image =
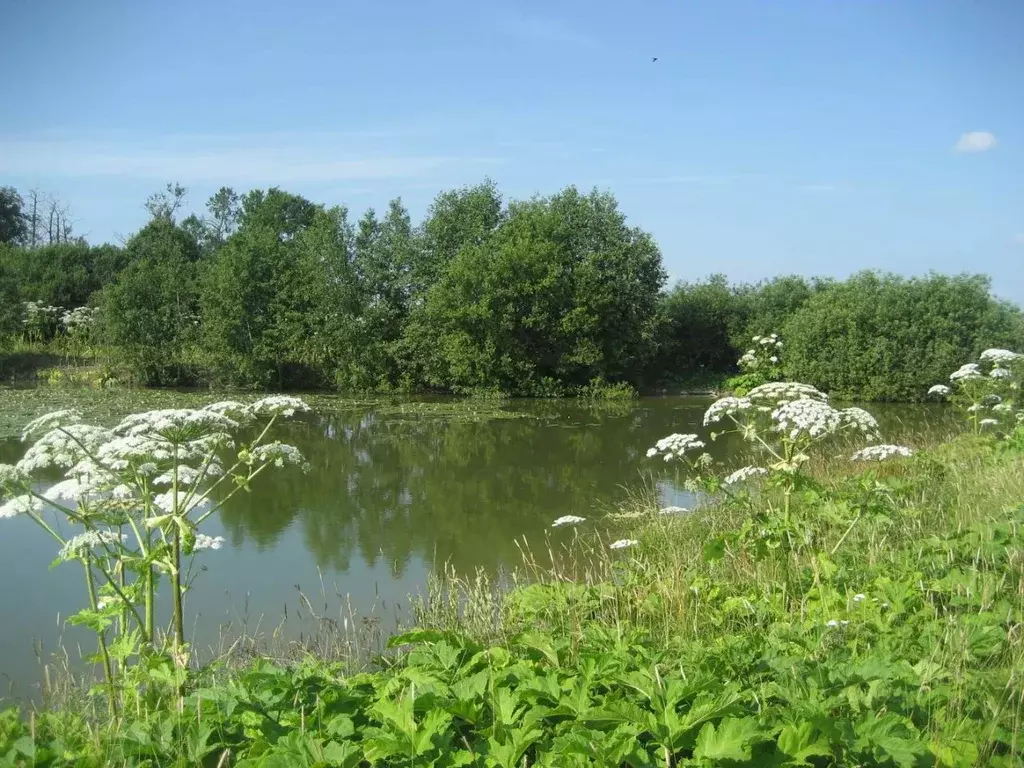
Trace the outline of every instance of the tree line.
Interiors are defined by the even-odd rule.
[[[660,251],[651,235],[629,224],[612,194],[568,188],[550,196],[506,202],[492,181],[440,193],[417,225],[399,199],[354,221],[345,207],[328,207],[276,188],[239,193],[225,186],[209,199],[204,214],[179,218],[186,190],[174,184],[147,200],[151,220],[121,246],[73,239],[68,225],[50,238],[17,190],[0,188],[0,334],[9,348],[24,334],[25,302],[64,308],[97,307],[95,333],[104,360],[124,378],[150,386],[210,385],[216,387],[470,393],[484,390],[524,396],[549,396],[606,391],[655,391],[730,375],[753,335],[776,333],[786,342],[780,363],[786,375],[842,396],[879,400],[919,400],[928,386],[987,346],[1024,347],[1024,317],[1018,307],[993,297],[987,277],[975,275],[904,277],[865,271],[844,280],[784,276],[754,284],[731,284],[721,275],[668,287]],[[67,210],[58,205],[62,222],[70,222]]]

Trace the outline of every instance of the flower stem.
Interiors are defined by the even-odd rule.
[[[100,629],[97,633],[106,682],[108,689],[108,711],[112,718],[117,716],[116,699],[116,693],[111,662],[106,641],[106,630]],[[98,606],[91,566],[91,559],[87,556],[82,560],[88,593],[90,608],[94,611],[98,610]]]

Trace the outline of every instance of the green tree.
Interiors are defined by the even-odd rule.
[[[159,217],[152,220],[126,243],[127,267],[119,273],[114,284],[104,291],[102,307],[107,341],[112,348],[114,359],[128,369],[136,379],[148,385],[169,385],[194,383],[195,371],[190,361],[191,351],[198,337],[199,308],[198,301],[198,247],[193,237],[168,218]]]
[[[932,383],[946,380],[950,372],[973,359],[986,347],[1018,347],[1024,340],[1024,323],[1019,309],[992,298],[988,277],[963,275],[952,277],[933,274],[925,278],[906,279],[893,275],[864,272],[816,293],[787,323],[782,333],[786,343],[786,372],[789,378],[806,382],[839,396],[871,400],[921,400]]]
[[[250,192],[244,199],[238,231],[221,248],[207,271],[203,289],[204,350],[217,381],[252,387],[323,386],[335,375],[327,361],[336,361],[339,348],[350,349],[354,296],[348,245],[350,234],[342,208],[328,212],[300,197],[275,189]]]
[[[627,226],[612,196],[595,192],[585,196],[570,188],[552,197],[513,204],[495,232],[484,241],[464,245],[429,292],[421,313],[409,326],[414,347],[424,351],[426,383],[453,391],[490,386],[515,394],[547,394],[558,389],[576,389],[595,379],[637,382],[651,346],[658,293],[665,278],[657,248],[648,234]]]
[[[20,244],[24,239],[27,233],[27,225],[23,211],[24,202],[17,190],[12,187],[0,187],[0,244]]]

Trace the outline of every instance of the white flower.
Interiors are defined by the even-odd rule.
[[[622,549],[633,546],[639,543],[637,540],[631,539],[620,539],[610,544],[608,548],[615,550]]]
[[[293,446],[276,442],[260,445],[253,449],[252,454],[253,459],[259,463],[271,463],[278,468],[287,465],[299,466],[305,471],[308,467],[300,451]]]
[[[828,396],[812,386],[798,382],[770,382],[754,388],[746,395],[747,399],[754,402],[763,401],[778,403],[785,401],[801,399],[811,399],[821,401],[828,401]]]
[[[997,419],[990,418],[986,418],[979,421],[979,426],[985,427],[986,426],[995,426],[999,423]]]
[[[566,515],[556,519],[552,524],[552,527],[559,527],[567,525],[574,525],[580,523],[585,522],[585,518],[583,517],[572,515]]]
[[[74,409],[62,409],[46,414],[31,421],[25,426],[22,432],[22,440],[27,440],[30,436],[63,426],[70,424],[76,424],[81,420],[81,416],[80,412]]]
[[[0,463],[0,488],[10,485],[20,484],[26,482],[28,478],[23,471],[16,466],[7,464]]]
[[[658,454],[658,449],[653,447],[647,450],[646,454],[647,458],[652,458]]]
[[[842,424],[843,418],[840,413],[825,402],[807,398],[803,398],[784,402],[772,412],[771,417],[775,424],[773,428],[777,431],[788,433],[790,439],[806,438],[815,439],[834,433]]]
[[[205,494],[195,493],[179,489],[177,496],[177,510],[175,510],[175,498],[173,490],[154,496],[153,501],[154,505],[161,510],[167,513],[177,512],[177,514],[183,514],[198,507],[207,501]]]
[[[868,412],[863,409],[856,407],[841,409],[840,414],[845,424],[858,430],[864,434],[875,435],[879,434],[879,425],[873,416]]]
[[[0,519],[9,519],[21,514],[37,513],[42,510],[42,502],[37,498],[28,494],[24,494],[11,498],[0,506]]]
[[[725,397],[718,400],[709,407],[705,413],[703,421],[704,426],[708,426],[719,421],[725,416],[732,416],[745,410],[750,409],[753,405],[749,398]]]
[[[725,478],[723,482],[727,485],[731,485],[746,482],[756,477],[768,474],[768,470],[760,467],[748,466],[737,470]]]
[[[986,349],[979,357],[981,361],[990,362],[999,365],[1016,362],[1024,357],[1023,355],[1004,349]]]
[[[951,390],[948,386],[941,384],[936,384],[931,387],[928,391],[927,395],[932,395],[945,396],[949,395]]]
[[[771,363],[778,363],[779,359],[777,356],[772,356],[769,358]]]
[[[220,536],[214,537],[201,533],[197,533],[193,547],[193,551],[200,551],[210,549],[217,550],[221,549],[225,541],[224,537]]]
[[[849,620],[830,620],[825,624],[829,627],[835,628],[838,627],[844,627],[849,624]]]
[[[238,421],[249,420],[253,415],[248,406],[241,402],[229,400],[212,403],[206,406],[202,410],[211,412],[229,417]]]
[[[992,409],[994,412],[1005,413],[1009,413],[1013,411],[1013,404],[1002,402],[1004,403],[999,403],[993,406]]]
[[[862,593],[859,593],[853,596],[853,602],[858,603],[866,599],[866,595]]]
[[[912,449],[904,446],[884,444],[882,445],[872,445],[855,452],[851,457],[851,461],[883,461],[894,456],[908,457],[913,455]]]
[[[42,436],[26,452],[16,466],[21,472],[30,473],[40,469],[54,467],[71,468],[87,457],[88,452],[95,452],[102,443],[110,438],[110,432],[102,428],[84,424],[72,424],[67,426],[53,429]]]
[[[211,458],[199,469],[183,464],[177,467],[177,479],[179,487],[193,485],[201,479],[220,476],[223,472],[218,460]],[[151,480],[154,486],[168,486],[173,485],[174,481],[173,471],[167,471]]]
[[[659,510],[659,515],[668,515],[686,513],[690,511],[689,509],[677,506],[668,506]]]
[[[261,399],[248,406],[248,411],[255,416],[272,416],[281,415],[288,418],[299,412],[308,412],[311,408],[300,398],[284,395],[273,395]]]
[[[950,375],[950,380],[954,382],[962,380],[975,380],[984,378],[980,371],[978,364],[973,363],[969,363],[964,365],[959,369]]]
[[[984,410],[984,406],[980,404],[973,404],[966,409],[968,413],[975,413]]]
[[[92,530],[75,536],[66,542],[58,553],[58,560],[65,561],[81,556],[90,550],[116,543],[122,543],[127,537],[115,531],[107,530]]]
[[[754,343],[758,343],[760,342],[762,338],[760,335],[757,335],[751,338]]]
[[[705,443],[697,438],[697,434],[681,434],[675,433],[657,441],[653,449],[655,456],[659,453],[665,454],[665,460],[670,461],[674,458],[680,458],[688,451],[705,447]]]
[[[994,379],[1006,379],[1012,377],[1012,373],[1009,369],[1000,367],[996,367],[990,371],[989,376]]]
[[[772,339],[768,338],[761,338],[759,342],[758,343],[765,346],[773,344],[774,342]]]
[[[239,427],[238,422],[223,414],[206,410],[184,409],[166,409],[133,414],[125,418],[113,430],[115,434],[126,436],[137,436],[158,437],[172,443],[180,443],[195,439],[213,432],[220,433],[233,431]]]

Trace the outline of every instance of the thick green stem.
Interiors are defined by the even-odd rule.
[[[116,692],[112,667],[109,653],[106,641],[105,630],[99,630],[97,633],[106,682],[108,689],[108,709],[111,717],[116,717],[117,712],[116,701]],[[82,560],[84,570],[90,607],[94,611],[98,610],[98,606],[91,567],[90,558],[86,557]]]
[[[176,529],[173,534],[172,544],[173,552],[172,589],[173,603],[174,638],[175,649],[180,649],[184,644],[183,601],[181,575],[181,554],[180,531]]]

